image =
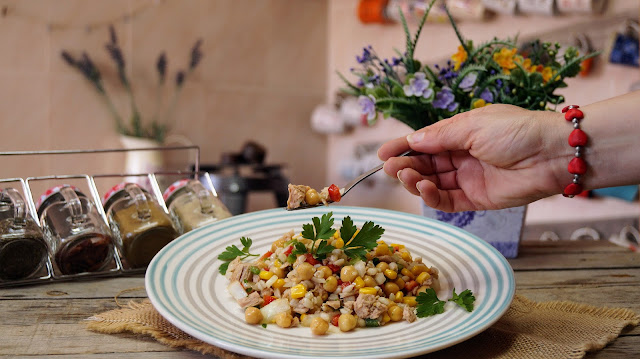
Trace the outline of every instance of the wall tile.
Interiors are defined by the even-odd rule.
[[[49,44],[47,28],[47,23],[51,2],[44,0],[1,0],[0,5],[0,48],[4,49],[0,53],[0,74],[21,72],[28,73],[42,73],[47,71],[49,50]]]

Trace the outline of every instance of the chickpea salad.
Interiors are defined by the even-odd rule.
[[[240,238],[241,246],[231,245],[217,257],[224,262],[218,270],[229,280],[228,291],[244,311],[245,321],[249,324],[266,326],[273,324],[283,328],[308,327],[314,335],[322,335],[333,332],[346,332],[365,327],[379,327],[394,322],[414,322],[418,318],[443,313],[446,301],[454,302],[469,312],[473,310],[475,298],[469,289],[458,293],[454,289],[450,299],[441,301],[436,294],[439,289],[439,273],[437,268],[428,265],[419,257],[414,257],[404,245],[396,243],[385,243],[382,237],[384,229],[369,220],[357,228],[349,216],[344,217],[338,229],[334,228],[333,213],[329,212],[319,217],[312,217],[312,223],[304,224],[302,232],[291,231],[276,239],[265,254],[251,254],[252,239],[245,237]]]
[[[287,209],[290,210],[302,207],[309,207],[323,205],[327,205],[333,202],[339,202],[342,197],[342,192],[340,188],[334,184],[324,188],[319,191],[306,185],[300,185],[288,184],[288,190],[289,194],[287,202]]]

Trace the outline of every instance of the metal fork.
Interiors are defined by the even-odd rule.
[[[348,192],[365,179],[369,177],[382,169],[384,165],[384,161],[383,163],[367,171],[354,179],[348,183],[340,189],[341,197],[344,197]],[[286,209],[289,211],[318,207],[323,205],[323,202],[315,205],[302,205],[296,208],[290,209],[287,207]],[[410,150],[394,157],[401,157],[406,156],[412,154],[413,151]]]

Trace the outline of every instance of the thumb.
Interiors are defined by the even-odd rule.
[[[439,121],[434,124],[408,135],[406,139],[410,147],[415,151],[432,154],[448,151],[465,150],[469,150],[471,146],[471,134],[475,131],[474,121],[468,121],[470,112],[465,112],[450,118]]]

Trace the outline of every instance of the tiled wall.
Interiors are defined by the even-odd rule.
[[[327,1],[320,0],[0,0],[0,151],[68,149],[112,148],[121,146],[111,117],[104,103],[87,81],[63,62],[59,54],[63,48],[75,55],[87,51],[102,72],[107,89],[121,114],[128,117],[129,102],[118,80],[116,70],[104,47],[109,38],[108,24],[114,25],[124,52],[127,68],[141,113],[148,119],[155,111],[156,82],[155,61],[160,51],[166,51],[171,85],[176,71],[187,66],[191,47],[198,38],[202,38],[204,58],[184,87],[174,114],[168,120],[174,125],[171,134],[181,136],[181,140],[171,144],[183,144],[185,139],[201,147],[201,162],[217,163],[223,152],[239,151],[247,140],[254,140],[268,148],[267,163],[286,164],[286,172],[292,181],[323,187],[326,162],[326,136],[311,132],[309,120],[312,109],[324,100],[326,92],[327,46]],[[114,173],[122,170],[123,155],[0,158],[0,178],[70,173]],[[192,160],[193,153],[174,154],[168,160],[173,164],[185,165]],[[270,197],[257,206],[273,206]],[[165,97],[171,97],[170,85],[164,92]]]
[[[623,18],[638,18],[639,2],[622,0],[611,0],[605,15],[580,14],[559,16],[525,15],[511,16],[496,16],[484,21],[458,21],[458,26],[464,37],[478,43],[487,41],[495,36],[504,37],[519,35],[520,39],[539,37],[549,41],[565,43],[571,39],[571,35],[585,31],[604,53],[598,60],[592,75],[586,78],[568,79],[569,87],[563,91],[568,103],[590,103],[627,92],[632,84],[640,80],[640,70],[632,67],[608,64],[606,60],[607,46],[615,31],[623,25]],[[381,58],[395,56],[394,49],[404,50],[404,35],[402,27],[398,24],[381,25],[375,24],[362,24],[357,17],[358,0],[329,0],[329,57],[328,64],[330,71],[327,89],[327,98],[334,99],[336,91],[343,85],[339,77],[331,72],[336,70],[348,75],[350,68],[357,65],[355,56],[360,55],[364,46],[371,45]],[[347,133],[329,136],[328,161],[333,165],[328,167],[328,182],[342,183],[346,181],[340,171],[340,162],[353,154],[356,145],[381,143],[390,139],[408,134],[411,129],[394,119],[381,120],[373,127],[359,127]],[[420,201],[406,191],[395,181],[383,174],[376,174],[375,181],[370,181],[369,185],[354,189],[341,203],[393,209],[416,213],[421,213]],[[427,22],[416,50],[416,57],[427,63],[444,63],[456,50],[459,42],[450,24]],[[415,32],[414,24],[409,27]]]

